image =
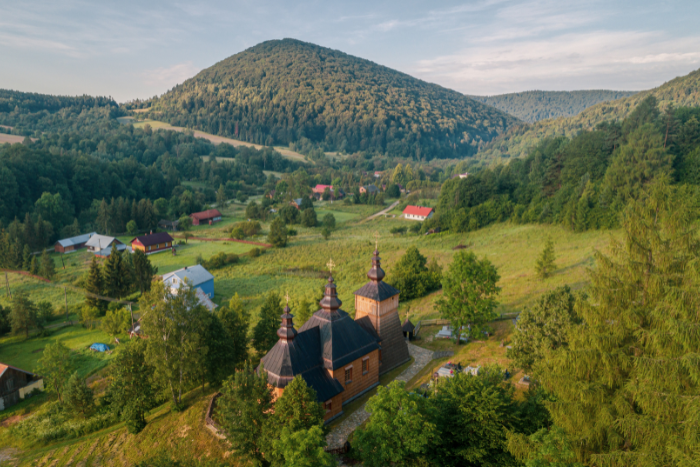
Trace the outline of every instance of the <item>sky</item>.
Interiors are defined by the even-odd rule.
[[[269,39],[295,38],[346,52],[466,94],[490,95],[529,90],[571,90],[588,89],[645,90],[700,68],[700,0],[590,0],[521,0],[418,1],[410,0],[296,1],[236,0],[187,2],[43,0],[27,2],[0,0],[0,88],[54,94],[111,96],[120,102],[157,95],[221,60]]]

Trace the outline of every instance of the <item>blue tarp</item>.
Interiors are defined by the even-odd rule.
[[[100,343],[95,343],[91,345],[90,349],[95,351],[104,352],[109,350],[109,348],[106,344]]]

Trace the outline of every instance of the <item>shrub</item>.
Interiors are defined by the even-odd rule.
[[[405,226],[400,226],[398,227],[394,227],[390,229],[390,233],[397,235],[405,234],[407,230],[407,227]]]
[[[207,269],[218,269],[223,267],[227,265],[237,263],[239,259],[238,255],[231,253],[227,254],[224,252],[219,252],[201,263],[200,264]]]
[[[250,249],[249,256],[252,257],[258,257],[262,254],[262,250],[261,249],[256,247],[251,250]]]
[[[299,233],[294,229],[288,229],[287,231],[287,235],[290,236],[295,236]]]

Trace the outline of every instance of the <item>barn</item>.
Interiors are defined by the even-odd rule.
[[[131,240],[131,244],[132,250],[141,250],[147,255],[172,249],[173,245],[173,238],[166,232],[160,232],[153,234],[149,234],[137,237]]]
[[[17,403],[22,400],[35,389],[43,390],[43,379],[37,375],[27,371],[8,365],[0,363],[0,411]]]
[[[54,247],[54,251],[60,253],[70,253],[85,247],[88,240],[94,235],[96,235],[96,232],[89,233],[69,238],[59,240],[55,243]]]
[[[209,224],[210,225],[214,223],[222,220],[222,216],[220,212],[216,209],[211,209],[206,211],[195,213],[190,214],[189,218],[192,218],[192,224],[195,225]]]

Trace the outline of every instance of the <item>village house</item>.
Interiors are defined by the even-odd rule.
[[[432,217],[434,211],[433,208],[427,207],[408,205],[403,211],[403,215],[405,219],[423,221]]]
[[[158,233],[139,236],[130,241],[132,250],[141,250],[147,255],[172,249],[174,239],[166,232],[158,232]]]
[[[317,199],[321,199],[326,189],[329,189],[331,196],[331,200],[341,199],[344,197],[344,193],[339,187],[336,191],[332,185],[327,185],[317,184],[312,190],[312,196]]]
[[[192,219],[192,224],[196,226],[197,225],[208,224],[210,225],[214,223],[222,220],[222,216],[220,212],[216,209],[211,209],[206,211],[196,213],[192,213],[189,217]]]
[[[174,232],[178,230],[179,222],[178,220],[172,221],[164,219],[163,219],[158,222],[158,227],[165,230],[169,230]]]
[[[262,368],[266,371],[276,397],[281,396],[285,387],[297,375],[301,375],[308,385],[314,389],[325,410],[324,419],[326,423],[342,414],[344,405],[368,392],[379,384],[379,375],[409,360],[408,347],[403,337],[397,311],[399,291],[381,281],[385,274],[381,269],[378,251],[374,251],[372,270],[367,274],[371,282],[356,292],[356,305],[360,301],[363,311],[354,319],[339,307],[343,304],[338,297],[334,281],[331,275],[325,287],[324,297],[320,302],[321,308],[298,331],[294,328],[293,316],[287,303],[282,316],[282,324],[277,333],[279,340],[275,345],[261,360]]]
[[[97,235],[96,232],[89,233],[73,237],[59,240],[55,243],[54,247],[54,251],[60,253],[64,254],[73,252],[79,249],[86,247],[86,243],[93,235]]]
[[[105,258],[110,257],[112,245],[115,244],[118,252],[130,251],[130,248],[122,242],[114,237],[96,234],[94,234],[89,238],[85,244],[87,250],[99,257]]]
[[[361,186],[358,191],[362,194],[366,193],[369,194],[375,194],[379,192],[379,189],[373,184],[369,184],[371,185]]]
[[[452,175],[451,178],[452,179],[458,178],[463,179],[468,178],[470,174],[471,173],[465,172],[467,173],[456,174]]]
[[[293,199],[290,204],[295,207],[299,210],[301,210],[301,207],[303,199],[301,198],[295,198],[297,199]]]
[[[195,294],[201,304],[205,306],[211,312],[218,306],[211,301],[214,296],[214,276],[201,265],[186,267],[163,275],[163,283],[170,289],[171,293],[176,294],[180,288],[185,285],[195,289]]]
[[[44,387],[42,378],[35,374],[12,366],[0,363],[0,411],[5,409],[17,403],[25,398],[29,394],[36,389],[43,391]]]

